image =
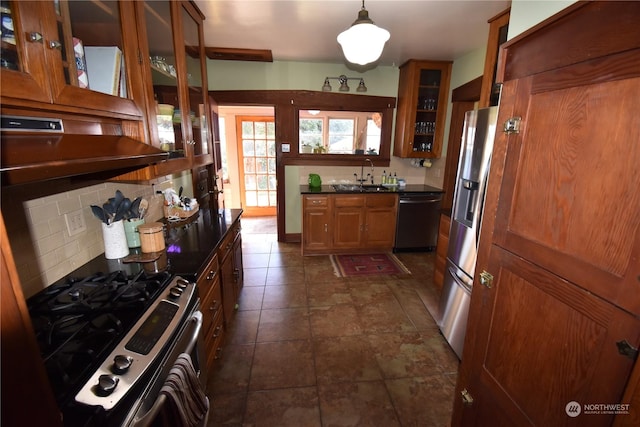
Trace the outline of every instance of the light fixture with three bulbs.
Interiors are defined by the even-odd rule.
[[[366,92],[367,88],[365,85],[363,78],[354,78],[348,77],[344,75],[340,75],[339,77],[326,77],[324,83],[322,87],[322,91],[328,92],[333,91],[329,81],[330,79],[334,79],[338,80],[340,84],[339,91],[343,92],[347,92],[351,89],[348,85],[348,80],[360,80],[357,89],[356,87],[356,92]]]

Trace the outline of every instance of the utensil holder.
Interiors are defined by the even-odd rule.
[[[163,224],[158,222],[153,222],[151,223],[145,224],[138,226],[138,230],[141,242],[141,251],[144,253],[157,252],[165,249],[165,245],[163,229]]]
[[[121,220],[109,224],[101,223],[105,250],[105,258],[110,259],[116,259],[126,257],[129,253],[129,249],[125,232],[123,221]]]
[[[140,236],[137,228],[145,223],[144,219],[138,219],[130,221],[125,221],[124,226],[126,237],[127,243],[129,248],[134,248],[141,246]]]

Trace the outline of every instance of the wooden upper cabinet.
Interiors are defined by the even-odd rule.
[[[510,7],[489,20],[489,32],[482,83],[480,100],[478,104],[480,109],[498,104],[500,91],[496,84],[497,69],[498,63],[500,46],[507,40],[509,22],[510,18]]]
[[[452,62],[434,61],[410,60],[400,67],[400,73],[398,95],[398,108],[397,112],[393,155],[398,157],[409,158],[437,158],[441,156]]]
[[[147,119],[151,143],[160,148],[170,152],[170,159],[155,166],[154,173],[158,176],[212,163],[213,159],[210,126],[211,119],[207,84],[202,25],[204,17],[192,3],[163,0],[136,2],[136,11],[140,25],[139,34],[140,49],[142,53],[144,82],[147,95]]]
[[[2,46],[1,80],[3,105],[8,105],[77,113],[85,113],[89,110],[100,115],[118,115],[123,118],[141,118],[141,106],[136,104],[134,90],[139,76],[136,43],[137,36],[132,3],[115,1],[61,1],[15,1],[3,2],[3,16],[10,15],[14,28],[13,38],[3,35]]]

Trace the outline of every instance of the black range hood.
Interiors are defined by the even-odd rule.
[[[122,169],[135,169],[166,160],[170,154],[157,148],[125,136],[111,135],[88,135],[56,133],[57,128],[51,133],[40,131],[3,132],[0,141],[1,178],[3,185],[21,184]],[[11,130],[3,126],[5,130]]]

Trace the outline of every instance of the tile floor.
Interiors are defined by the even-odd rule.
[[[299,244],[278,243],[274,234],[248,234],[243,231],[244,284],[234,322],[226,336],[222,359],[209,375],[207,394],[213,398],[208,426],[255,426],[280,427],[333,426],[449,426],[459,360],[441,336],[429,311],[434,309],[435,294],[432,282],[435,253],[401,253],[396,255],[413,274],[370,278],[335,278],[328,256],[301,257]]]

